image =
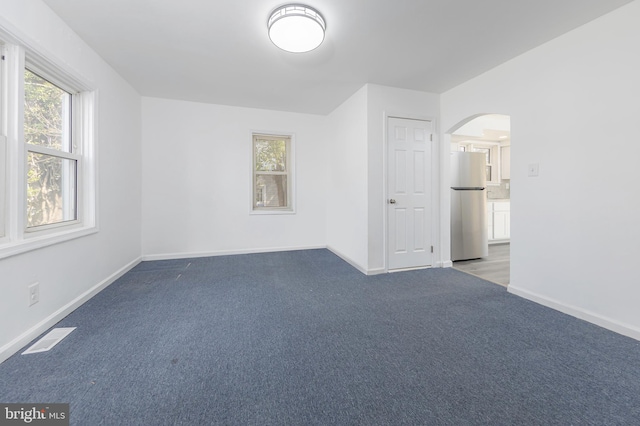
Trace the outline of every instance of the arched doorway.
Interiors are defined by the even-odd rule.
[[[452,256],[453,264],[455,268],[505,286],[510,283],[510,233],[511,211],[510,207],[511,193],[510,159],[511,151],[511,133],[510,116],[501,114],[478,114],[462,121],[448,132],[450,136],[452,161],[458,163],[458,157],[470,156],[482,162],[483,170],[476,167],[477,173],[483,173],[484,189],[483,204],[466,205],[457,201],[456,191],[452,188],[451,209]],[[473,250],[465,252],[467,256],[460,256],[460,245],[472,244],[478,245],[479,236],[475,237],[472,233],[486,232],[487,250],[475,256]],[[480,231],[475,224],[466,224],[465,221],[479,221],[486,227]],[[452,174],[458,169],[452,166]]]

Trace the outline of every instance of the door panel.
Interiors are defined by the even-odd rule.
[[[425,246],[425,209],[419,208],[414,209],[414,250],[419,251],[425,251],[426,247]]]
[[[405,166],[407,154],[406,151],[400,150],[396,150],[395,155],[395,170],[396,174],[395,179],[395,194],[406,194],[407,189],[406,186],[406,173],[407,171]]]
[[[425,189],[426,174],[425,163],[425,154],[423,151],[414,152],[414,184],[413,182],[414,193],[419,194],[424,193]]]
[[[388,165],[387,175],[388,217],[388,266],[389,270],[428,266],[432,264],[431,207],[431,166],[432,144],[430,140],[431,122],[427,121],[393,118],[389,118],[387,123]]]
[[[406,209],[395,209],[395,219],[396,229],[399,230],[396,234],[395,246],[395,250],[394,254],[402,254],[407,252],[407,235],[404,231],[406,228]]]

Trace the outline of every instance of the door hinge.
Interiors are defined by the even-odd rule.
[[[431,253],[434,253],[434,248],[435,247],[431,246]]]
[[[433,134],[430,134],[430,141],[433,142]]]

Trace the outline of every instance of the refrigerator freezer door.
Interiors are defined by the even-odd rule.
[[[484,153],[468,152],[451,152],[451,188],[484,188],[486,185],[486,157]]]
[[[451,255],[452,261],[470,259],[474,259],[488,256],[488,240],[486,210],[486,195],[484,190],[457,190],[451,189]]]

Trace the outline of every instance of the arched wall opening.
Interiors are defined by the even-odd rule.
[[[449,129],[445,135],[445,147],[450,153],[449,199],[450,221],[450,248],[453,267],[505,286],[510,283],[510,250],[511,236],[510,232],[511,214],[510,204],[511,192],[510,160],[511,154],[511,124],[509,115],[493,113],[479,113],[465,118]],[[482,190],[475,189],[482,180]],[[475,162],[473,167],[468,161],[471,157]],[[472,188],[454,188],[461,185]]]

